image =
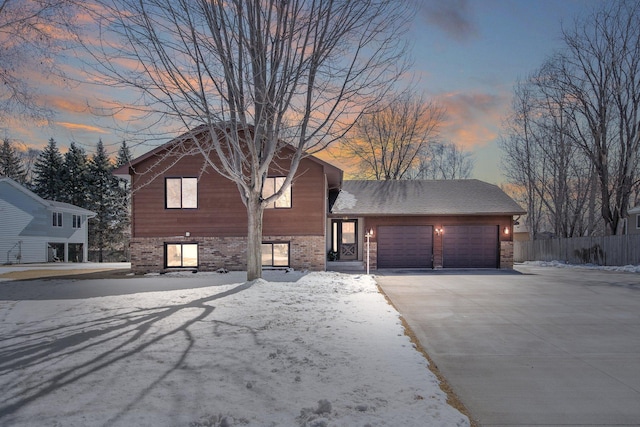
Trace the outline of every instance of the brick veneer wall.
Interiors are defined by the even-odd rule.
[[[164,267],[164,251],[165,243],[199,243],[199,271],[214,271],[221,268],[225,268],[231,271],[246,270],[246,237],[181,237],[147,238],[133,238],[130,243],[132,271],[138,273],[157,272],[169,270]],[[263,236],[263,242],[290,242],[290,267],[299,270],[324,271],[326,265],[325,240],[324,236]]]
[[[512,269],[514,260],[513,257],[514,248],[513,241],[500,241],[500,269]]]

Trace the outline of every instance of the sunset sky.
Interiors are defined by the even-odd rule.
[[[413,19],[410,33],[414,66],[412,71],[419,79],[418,88],[425,91],[428,98],[437,101],[447,108],[448,118],[442,133],[442,139],[474,153],[476,164],[472,177],[498,184],[504,181],[499,169],[501,153],[497,146],[503,119],[508,112],[514,83],[534,70],[561,45],[560,34],[562,23],[570,25],[576,17],[586,14],[603,0],[419,0],[420,9]],[[90,106],[99,104],[101,99],[126,95],[121,90],[80,84],[62,88],[41,77],[33,76],[31,80],[39,90],[41,100],[56,111],[54,122],[49,126],[20,123],[6,123],[2,130],[4,136],[41,149],[52,136],[64,153],[72,140],[91,153],[100,138],[112,153],[133,129],[123,132],[115,129],[128,127],[123,117],[99,116]],[[69,60],[64,66],[70,75],[81,76],[76,61]],[[137,147],[134,154],[139,155],[151,147]]]

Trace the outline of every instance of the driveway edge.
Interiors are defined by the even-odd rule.
[[[427,361],[429,370],[435,375],[439,382],[439,387],[447,396],[446,403],[459,411],[469,419],[470,427],[480,427],[480,424],[472,418],[469,411],[464,404],[453,390],[447,379],[442,374],[435,363],[426,351],[416,336],[406,320],[400,313],[400,312],[381,287],[381,286],[376,283],[378,290],[384,297],[388,304],[394,308],[398,312],[400,320],[404,329],[406,337],[407,335],[417,351],[423,355]]]

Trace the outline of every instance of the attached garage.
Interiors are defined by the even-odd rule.
[[[443,242],[443,268],[499,268],[499,229],[497,225],[456,225],[444,227]]]
[[[432,180],[344,181],[335,199],[330,199],[330,221],[355,222],[357,230],[357,259],[373,269],[380,268],[513,268],[513,216],[525,215],[525,211],[498,186],[477,180],[465,180]],[[331,236],[327,241],[327,250],[334,249],[336,239]],[[371,246],[370,257],[365,249],[368,241]]]
[[[378,268],[433,268],[433,232],[431,226],[399,226],[382,226],[378,227],[378,245],[377,264]]]

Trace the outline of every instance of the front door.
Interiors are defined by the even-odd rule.
[[[338,260],[356,260],[358,256],[357,239],[357,220],[333,220],[333,249],[338,252]]]

